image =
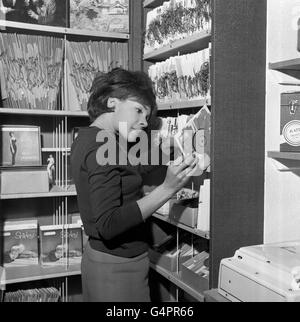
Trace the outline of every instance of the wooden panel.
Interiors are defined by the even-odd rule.
[[[130,38],[128,42],[129,46],[129,70],[142,70],[143,68],[142,58],[143,34],[144,19],[143,12],[143,2],[140,0],[130,0]]]
[[[217,287],[220,259],[228,257],[232,257],[237,249],[245,245],[261,244],[263,240],[264,192],[264,164],[265,148],[264,144],[265,126],[265,77],[266,55],[266,0],[213,0],[212,61],[212,173],[211,208],[212,213],[211,224],[210,267],[210,288]]]

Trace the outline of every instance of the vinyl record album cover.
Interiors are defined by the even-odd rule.
[[[82,29],[95,31],[110,32],[114,32],[129,33],[129,0],[70,0],[70,28],[78,29]]]
[[[40,128],[37,126],[32,126],[2,125],[0,128],[0,140],[1,144],[0,155],[0,166],[41,166],[41,155],[40,132]]]
[[[71,224],[63,226],[61,225],[51,226],[40,226],[40,248],[41,252],[40,256],[41,262],[43,266],[63,265],[70,264],[80,264],[82,256],[82,229],[80,224]]]
[[[2,0],[0,3],[0,19],[10,21],[26,23],[43,25],[56,26],[67,27],[67,16],[68,0]]]
[[[1,232],[1,238],[3,241],[3,261],[4,267],[17,267],[33,265],[38,265],[38,240],[37,221],[33,220],[23,221],[6,222],[2,231]]]

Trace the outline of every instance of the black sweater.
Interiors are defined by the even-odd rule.
[[[96,156],[98,150],[103,143],[96,143],[96,137],[100,129],[95,127],[90,127],[86,128],[81,128],[77,137],[72,146],[71,153],[71,164],[72,174],[76,185],[78,204],[85,231],[89,238],[91,247],[96,250],[118,256],[130,258],[137,256],[147,251],[148,247],[148,237],[146,229],[146,225],[136,201],[143,197],[142,184],[141,167],[128,165],[106,165],[102,166],[97,163]],[[148,171],[153,170],[150,166]]]

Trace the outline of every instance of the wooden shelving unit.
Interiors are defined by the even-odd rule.
[[[300,161],[300,153],[292,152],[283,152],[273,151],[269,151],[268,153],[268,157],[270,158],[277,159],[294,160]]]
[[[211,34],[210,31],[202,31],[204,32],[197,33],[193,35],[183,39],[177,40],[167,46],[157,49],[151,52],[144,55],[144,60],[153,62],[157,61],[161,61],[173,56],[181,55],[198,51],[207,48],[211,38]]]
[[[60,110],[14,109],[0,106],[0,114],[1,124],[26,124],[40,127],[42,160],[43,166],[47,164],[47,153],[53,153],[55,157],[55,180],[61,186],[56,186],[46,193],[29,193],[5,195],[0,195],[0,202],[2,225],[8,220],[16,221],[36,218],[39,224],[48,225],[62,224],[71,222],[73,214],[78,214],[77,195],[74,185],[69,186],[70,178],[70,166],[68,157],[74,137],[73,129],[83,126],[89,126],[89,117],[87,111],[82,111],[77,108],[68,105],[66,95],[66,80],[63,78],[58,105]],[[139,1],[134,1],[129,8],[131,18],[130,33],[104,32],[66,28],[0,20],[0,26],[1,32],[34,35],[45,37],[53,36],[66,43],[67,41],[78,42],[98,41],[128,43],[128,51],[136,52],[139,42],[135,37],[135,30],[141,31],[136,26],[137,15],[141,18],[141,11],[143,4]],[[16,267],[4,268],[0,266],[0,288],[10,290],[10,288],[18,287],[22,288],[22,283],[42,280],[53,279],[53,284],[61,289],[62,295],[62,300],[69,296],[68,288],[80,295],[81,289],[77,279],[70,286],[71,280],[67,277],[81,274],[80,265],[49,267],[37,266],[17,268]],[[128,60],[130,70],[134,68],[137,60],[131,55]],[[64,73],[67,67],[65,55],[63,65]],[[60,279],[55,281],[56,277]]]
[[[209,239],[209,232],[205,232],[195,229],[197,228],[192,228],[182,224],[174,221],[168,217],[157,213],[152,216],[158,219],[168,223],[183,230],[187,231],[195,235],[205,239]]]
[[[5,288],[6,285],[26,282],[42,280],[55,278],[73,276],[82,274],[81,273],[80,263],[75,265],[61,266],[43,267],[39,265],[35,265],[23,267],[11,267],[1,268],[3,272],[2,277],[0,281],[0,287]]]
[[[167,271],[167,270],[163,268],[151,263],[150,266],[152,269],[158,273],[163,276],[171,282],[191,296],[196,299],[200,302],[204,302],[204,295],[198,292],[185,283],[181,280],[180,273],[179,274]]]
[[[232,257],[235,251],[245,245],[263,244],[264,207],[264,185],[265,151],[264,139],[265,131],[265,97],[266,35],[266,18],[267,4],[266,0],[252,2],[249,7],[249,0],[232,0],[224,1],[212,0],[212,28],[211,32],[199,34],[192,37],[176,41],[170,45],[144,54],[144,65],[145,69],[152,63],[165,60],[170,57],[202,50],[211,43],[210,74],[211,98],[212,126],[211,149],[211,208],[209,242],[209,285],[211,289],[217,288],[220,262],[223,258]],[[270,64],[271,69],[294,69],[299,70],[300,60]],[[146,0],[143,8],[153,8],[162,4],[162,1]],[[175,283],[179,283],[172,275],[158,268],[151,267]],[[162,110],[171,110],[175,108],[170,102],[163,106],[158,106]],[[208,237],[205,232],[198,235],[203,238]],[[175,225],[180,229],[186,229],[186,227]],[[249,204],[249,200],[256,201]],[[184,108],[183,103],[179,108]],[[255,123],[255,131],[252,130]]]

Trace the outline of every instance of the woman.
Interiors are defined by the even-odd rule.
[[[193,156],[189,157],[183,162],[177,165],[169,165],[164,182],[145,197],[142,192],[142,166],[115,162],[125,158],[120,155],[131,147],[147,126],[156,109],[156,100],[151,81],[145,73],[128,71],[118,68],[106,74],[102,74],[96,77],[93,84],[88,105],[88,111],[92,124],[87,128],[81,128],[77,137],[72,146],[71,163],[72,170],[78,196],[78,204],[85,231],[89,238],[82,260],[82,275],[83,297],[84,301],[123,302],[150,302],[148,279],[149,263],[145,221],[187,183],[189,176],[193,171],[197,161]],[[110,137],[115,138],[116,146],[111,146],[111,151],[102,154],[103,145],[107,143]],[[118,156],[106,164],[102,162],[108,156]],[[105,143],[98,138],[107,136]],[[120,144],[125,138],[127,146]]]

